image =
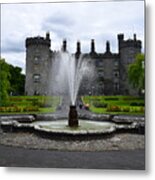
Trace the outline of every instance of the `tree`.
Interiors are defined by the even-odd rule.
[[[5,62],[5,59],[0,59],[0,106],[4,105],[7,102],[9,94],[16,95],[23,95],[24,93],[25,80],[25,76],[26,75],[22,74],[22,69],[19,67],[15,67],[12,65]]]
[[[9,92],[14,95],[23,95],[24,93],[25,80],[25,76],[26,75],[22,74],[22,69],[19,67],[14,67],[13,65],[9,65],[10,77],[9,79],[10,83],[10,88]]]
[[[9,76],[10,78],[9,66],[5,61],[5,60],[0,58],[0,104],[1,106],[5,104],[8,99],[8,92],[10,87]]]
[[[138,54],[135,59],[135,62],[129,65],[128,70],[128,75],[129,81],[132,85],[133,87],[138,89],[141,93],[142,89],[143,91],[145,87],[145,74],[144,65],[145,59],[144,54]]]

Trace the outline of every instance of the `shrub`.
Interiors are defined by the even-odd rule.
[[[38,106],[39,104],[38,99],[33,99],[31,100],[32,102],[33,107],[34,106]]]
[[[109,105],[106,110],[108,112],[121,112],[121,107],[119,106],[113,105]]]
[[[105,100],[110,101],[115,101],[119,100],[119,98],[111,97],[112,98],[108,97],[110,98],[104,98]]]
[[[10,106],[8,107],[0,107],[0,112],[21,112],[22,110],[22,108],[15,106]]]
[[[52,107],[52,106],[51,102],[39,102],[38,105],[40,107],[48,107],[46,108],[51,107]]]
[[[95,105],[93,106],[100,108],[107,108],[108,103],[107,105],[107,103],[102,103],[96,102],[92,104]]]
[[[39,110],[38,106],[26,106],[28,107],[24,107],[23,110],[25,112],[39,111]]]
[[[143,106],[146,105],[142,102],[132,102],[131,101],[130,106]]]
[[[122,110],[122,112],[130,112],[130,108],[128,107],[123,107]]]
[[[136,102],[132,102],[131,101],[130,106],[138,106],[138,103]]]

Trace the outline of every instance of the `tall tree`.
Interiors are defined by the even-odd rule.
[[[133,87],[138,89],[140,91],[144,90],[145,86],[145,72],[144,65],[145,59],[144,54],[138,54],[135,59],[135,62],[129,65],[128,70],[128,75],[129,81],[133,86]]]
[[[0,104],[1,106],[5,104],[7,102],[8,98],[8,92],[10,87],[9,76],[10,78],[9,66],[5,61],[5,60],[0,58]]]

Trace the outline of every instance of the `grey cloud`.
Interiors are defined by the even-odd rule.
[[[7,53],[11,52],[16,53],[24,52],[25,51],[24,46],[24,42],[22,41],[15,41],[14,39],[14,41],[10,39],[11,40],[7,39],[6,39],[4,43],[1,43],[1,49],[2,53]]]
[[[56,34],[59,38],[65,38],[69,37],[73,33],[71,29],[74,25],[74,21],[72,19],[65,15],[61,14],[58,12],[44,20],[42,23],[42,30],[47,31],[47,30],[52,32]]]

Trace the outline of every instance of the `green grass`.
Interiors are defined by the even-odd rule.
[[[98,114],[104,114],[102,113],[109,114],[128,114],[139,115],[143,115],[144,113],[144,99],[140,98],[141,97],[125,96],[86,96],[82,98],[84,104],[89,104],[89,107],[90,111],[91,111]]]

